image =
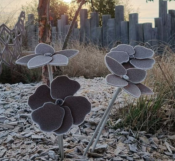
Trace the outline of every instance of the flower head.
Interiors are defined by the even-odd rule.
[[[132,46],[124,44],[121,44],[116,47],[111,49],[107,56],[111,57],[117,61],[122,64],[125,63],[127,63],[129,65],[130,69],[131,67],[134,68],[134,67],[140,69],[147,70],[152,68],[155,62],[153,58],[152,58],[154,54],[153,50],[149,49],[145,47],[141,46],[138,45],[133,48]],[[127,64],[123,64],[125,65]]]
[[[144,70],[150,69],[152,68],[154,63],[154,59],[150,58],[154,55],[154,52],[151,50],[141,46],[136,46],[134,49],[131,45],[119,45],[118,47],[111,49],[111,50],[105,57],[105,64],[112,74],[107,75],[106,80],[106,82],[110,85],[118,87],[123,88],[124,91],[133,96],[137,98],[138,98],[143,94],[153,94],[152,90],[141,83],[146,77],[146,71]]]
[[[27,66],[30,69],[34,68],[41,67],[48,64],[48,65],[55,66],[64,66],[68,65],[68,63],[69,59],[73,57],[78,54],[78,52],[80,51],[71,49],[65,50],[63,50],[55,52],[54,48],[51,46],[43,43],[39,43],[36,47],[35,50],[35,54],[33,54],[22,57],[16,61],[16,64]]]
[[[80,96],[72,96],[79,90],[80,86],[81,85],[77,82],[69,79],[68,77],[64,76],[60,76],[53,80],[50,89],[47,85],[42,85],[38,87],[34,94],[29,97],[28,103],[31,108],[33,111],[31,115],[32,116],[32,120],[39,125],[40,129],[45,132],[54,132],[59,135],[66,133],[72,126],[73,125],[80,125],[84,120],[85,116],[89,113],[91,109],[91,105],[89,101],[84,97]]]

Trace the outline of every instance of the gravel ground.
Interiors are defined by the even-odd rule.
[[[175,140],[175,135],[168,136],[163,134],[156,135],[146,134],[144,131],[136,133],[130,130],[125,131],[124,129],[120,129],[114,130],[107,127],[103,130],[103,134],[100,138],[99,143],[93,153],[90,152],[86,158],[82,158],[82,154],[90,139],[97,125],[105,110],[106,109],[115,89],[112,87],[105,84],[104,78],[86,79],[82,77],[78,78],[73,78],[81,84],[81,88],[76,95],[86,96],[92,104],[92,111],[86,118],[84,123],[80,126],[74,126],[64,137],[65,161],[82,160],[95,161],[122,161],[133,160],[144,161],[159,160],[170,161],[175,159],[175,148],[172,146]],[[24,84],[20,83],[18,84],[0,84],[0,161],[54,161],[59,160],[59,149],[57,137],[55,134],[41,132],[37,126],[32,123],[30,116],[31,110],[27,103],[28,98],[41,83]],[[113,111],[115,111],[119,108],[123,108],[126,100],[133,101],[132,97],[128,97],[125,93],[121,93],[118,98],[114,106]]]

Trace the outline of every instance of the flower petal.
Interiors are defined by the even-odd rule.
[[[143,59],[148,58],[152,58],[154,54],[154,51],[145,47],[138,45],[139,46],[135,46],[134,51],[135,49],[135,55],[134,55],[136,59]]]
[[[137,86],[140,90],[142,95],[151,95],[155,93],[149,88],[142,84],[137,84]]]
[[[113,58],[106,56],[105,59],[105,63],[107,67],[110,71],[118,76],[126,75],[127,72],[123,66],[115,60]]]
[[[51,86],[51,94],[52,98],[56,99],[60,99],[60,98],[64,100],[65,98],[65,97],[74,95],[80,88],[80,84],[76,81],[70,79],[66,76],[61,76],[56,78],[52,81]]]
[[[15,63],[19,65],[22,65],[27,66],[28,61],[34,57],[38,56],[34,54],[30,54],[32,55],[29,55],[22,57],[17,60],[16,61]]]
[[[39,55],[41,56],[37,56],[31,59],[30,60],[27,65],[29,69],[38,68],[36,67],[41,67],[49,63],[52,59],[52,57],[46,56],[45,56]]]
[[[128,55],[134,55],[135,51],[134,49],[131,45],[121,44],[116,47],[111,49],[111,51],[122,51],[128,53]]]
[[[129,83],[128,86],[124,87],[123,90],[130,95],[136,98],[139,98],[141,96],[141,92],[139,88],[135,85],[131,83]]]
[[[65,56],[70,59],[77,55],[79,52],[80,51],[72,49],[69,49],[65,50],[57,51],[56,54],[60,54]]]
[[[83,122],[85,117],[91,110],[91,105],[89,101],[84,97],[78,96],[71,96],[66,98],[64,103],[63,106],[68,106],[70,109],[72,114],[73,120],[73,124],[75,125],[79,125]]]
[[[53,102],[55,101],[51,98],[50,93],[50,89],[49,87],[45,85],[42,85],[38,87],[33,95],[30,96],[28,100],[28,103],[32,110],[35,110],[40,107],[43,106],[44,103],[49,102]]]
[[[115,51],[117,52],[112,51],[108,53],[107,56],[113,58],[114,59],[121,64],[124,63],[128,62],[129,61],[129,57],[127,53],[122,51]]]
[[[44,104],[44,106],[32,112],[31,117],[32,115],[32,120],[39,125],[40,129],[45,132],[51,132],[61,127],[65,113],[64,109],[61,107],[52,103],[48,103]]]
[[[117,87],[124,87],[128,85],[128,82],[121,78],[113,74],[109,74],[108,76],[107,74],[106,80],[107,84]]]
[[[145,70],[151,69],[155,63],[155,60],[153,59],[145,59],[141,60],[133,59],[129,62],[136,68],[137,68]]]
[[[66,56],[59,54],[54,55],[52,56],[52,60],[49,64],[53,66],[64,66],[68,65],[68,58]]]
[[[47,44],[41,43],[40,43],[36,46],[35,50],[35,54],[40,54],[45,55],[43,54],[49,53],[54,54],[55,52],[54,48],[51,46]]]
[[[63,134],[67,132],[68,132],[68,130],[72,127],[73,123],[73,117],[72,119],[71,109],[70,111],[69,107],[63,107],[65,111],[65,115],[63,121],[63,122],[60,128],[55,131],[54,132],[59,135]]]
[[[127,71],[127,75],[129,78],[129,80],[127,80],[135,84],[142,82],[146,77],[146,71],[144,70],[138,69],[132,68],[134,69],[128,69]]]

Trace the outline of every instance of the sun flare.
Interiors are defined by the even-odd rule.
[[[73,0],[62,0],[68,3],[69,3]]]

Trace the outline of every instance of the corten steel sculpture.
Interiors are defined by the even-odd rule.
[[[22,51],[22,38],[25,34],[24,20],[25,18],[25,12],[21,12],[21,13],[18,19],[18,22],[17,22],[12,30],[8,28],[5,24],[2,24],[0,27],[0,75],[2,71],[2,63],[3,63],[9,67],[13,67],[13,65],[15,65],[14,61],[21,55]]]
[[[113,105],[117,97],[120,93],[122,89],[130,95],[136,98],[138,98],[142,95],[149,95],[153,94],[153,91],[149,88],[142,84],[141,83],[146,77],[146,70],[151,69],[153,66],[155,62],[153,58],[154,52],[151,50],[142,46],[137,46],[133,47],[129,45],[121,44],[114,48],[110,50],[110,51],[105,57],[105,63],[107,67],[112,74],[107,75],[106,78],[106,83],[115,87],[118,87],[110,103],[101,120],[96,129],[94,134],[87,147],[84,153],[84,157],[86,155],[96,136],[96,139],[94,145],[93,143],[92,152],[93,152],[95,148],[103,129],[107,121],[109,115],[111,111]]]
[[[79,53],[79,51],[71,49],[67,50],[63,50],[55,52],[54,48],[52,46],[42,43],[41,43],[36,46],[35,50],[35,54],[30,55],[22,57],[16,61],[16,64],[27,66],[30,69],[40,67],[47,65],[49,75],[50,87],[43,85],[36,90],[35,94],[30,97],[28,102],[33,111],[32,116],[33,121],[37,123],[42,131],[50,132],[54,132],[58,134],[59,146],[60,153],[62,159],[64,158],[63,143],[63,134],[67,132],[73,124],[78,125],[83,121],[86,114],[90,112],[91,107],[89,102],[86,98],[82,97],[72,97],[77,92],[80,87],[79,83],[71,80],[67,76],[57,77],[54,81],[53,79],[52,66],[64,66],[68,65],[68,61]],[[77,112],[78,109],[81,113]],[[47,121],[44,120],[49,120]]]
[[[83,122],[85,117],[91,110],[91,105],[89,101],[84,97],[80,96],[72,96],[79,90],[80,86],[81,85],[77,82],[72,80],[65,76],[61,76],[54,79],[51,83],[50,89],[47,85],[43,85],[39,86],[33,95],[29,97],[28,103],[31,108],[33,111],[31,115],[32,119],[35,123],[39,125],[40,129],[44,132],[53,132],[58,135],[62,138],[65,133],[73,126],[71,125],[79,125]],[[61,159],[64,159],[63,143],[63,139],[59,139],[59,145],[61,153]]]

